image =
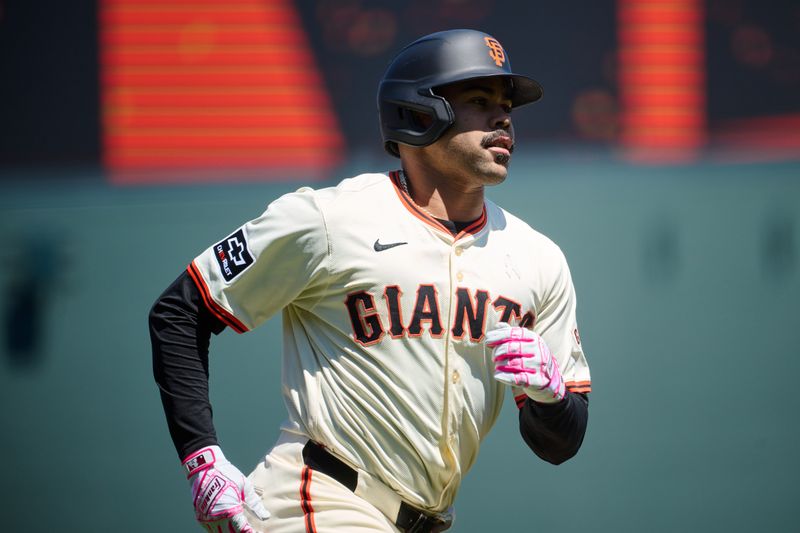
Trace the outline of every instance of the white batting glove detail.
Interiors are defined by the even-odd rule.
[[[261,521],[267,520],[270,516],[249,480],[231,463],[225,458],[219,446],[209,446],[190,454],[183,462],[191,487],[196,519],[206,531],[217,533],[222,532],[227,533],[264,531],[262,524],[258,524],[259,529],[254,530],[245,516],[245,510],[249,511],[250,515]]]
[[[529,398],[541,403],[556,403],[565,397],[565,386],[558,365],[544,340],[537,334],[525,328],[501,322],[486,334],[485,344],[492,349],[492,353],[495,364],[495,379],[509,385],[521,387]]]

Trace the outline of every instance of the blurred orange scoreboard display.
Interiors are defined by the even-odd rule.
[[[143,183],[273,179],[280,180],[324,178],[330,169],[340,163],[345,141],[298,15],[291,1],[219,0],[100,0],[100,51],[104,165],[111,180],[118,183]]]
[[[622,126],[619,141],[626,158],[634,161],[660,163],[688,161],[694,159],[707,142],[706,69],[703,0],[617,0],[618,74],[618,87]]]

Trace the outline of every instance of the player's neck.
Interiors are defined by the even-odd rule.
[[[442,177],[426,173],[412,171],[412,176],[405,170],[400,177],[405,180],[407,192],[416,205],[435,218],[459,222],[467,222],[475,220],[480,217],[483,211],[484,199],[484,186],[474,187],[468,190],[459,187],[457,183],[447,177]]]

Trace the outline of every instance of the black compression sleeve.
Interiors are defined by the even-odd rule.
[[[588,421],[588,396],[581,393],[573,393],[568,391],[563,401],[553,404],[541,404],[527,398],[519,414],[520,431],[523,438],[530,448],[542,459],[553,464],[560,464],[574,456],[578,451],[583,441]]]
[[[208,312],[202,301],[199,291],[187,272],[183,272],[164,292],[155,302],[149,314],[149,324],[152,347],[154,377],[158,385],[170,433],[180,459],[201,447],[217,443],[208,391],[208,352],[211,333],[217,334],[223,330],[225,325]]]

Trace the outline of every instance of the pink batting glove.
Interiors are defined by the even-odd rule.
[[[537,334],[525,328],[501,322],[493,329],[486,333],[485,344],[492,349],[492,353],[495,364],[495,379],[509,385],[521,387],[529,398],[541,403],[554,403],[562,400],[565,395],[565,386],[558,365],[544,340]]]
[[[260,523],[255,531],[245,516],[245,509],[261,522],[266,521],[270,516],[250,482],[238,469],[225,458],[219,446],[209,446],[190,454],[182,463],[187,472],[187,476],[191,484],[196,519],[208,532],[225,533],[265,531]]]

